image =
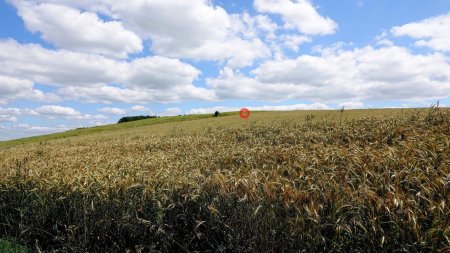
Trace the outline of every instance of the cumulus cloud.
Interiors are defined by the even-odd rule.
[[[279,29],[279,25],[275,22],[269,16],[260,14],[252,15],[246,11],[239,14],[230,14],[231,25],[231,29],[232,33],[246,39],[262,38],[264,40],[272,40],[276,38],[276,33]]]
[[[365,108],[365,106],[363,102],[357,101],[346,101],[348,102],[343,102],[338,104],[337,108],[340,109],[340,108],[351,109],[361,109]]]
[[[21,108],[4,108],[0,107],[0,115],[3,115],[4,118],[17,119],[17,117],[24,116],[39,116],[39,112],[38,114],[35,110],[26,108],[25,109]]]
[[[33,116],[37,116],[39,115],[35,110],[27,108],[4,108],[0,107],[0,114],[11,116],[20,116],[24,115]]]
[[[141,105],[136,105],[131,107],[128,109],[134,112],[137,112],[144,113],[148,115],[157,115],[156,113],[151,110],[151,109],[145,106]]]
[[[30,1],[15,1],[15,5],[18,9],[18,13],[22,18],[28,30],[41,33],[44,40],[54,44],[60,48],[81,52],[104,55],[117,58],[126,58],[128,54],[142,51],[143,48],[141,39],[134,33],[125,29],[120,21],[110,21],[106,22],[101,20],[96,13],[90,12],[80,12],[80,10],[63,5],[48,3],[37,4]]]
[[[0,114],[16,115],[20,115],[21,114],[21,110],[17,108],[4,108],[0,107]]]
[[[311,38],[307,37],[308,36],[294,35],[284,35],[280,36],[280,41],[282,41],[285,47],[294,51],[294,52],[298,52],[300,45],[302,45],[304,43],[311,42]]]
[[[106,119],[108,118],[103,115],[97,115],[83,114],[80,112],[70,107],[66,107],[55,105],[45,105],[47,106],[42,106],[37,108],[34,110],[37,114],[38,116],[42,116],[50,119],[59,118],[57,117],[73,120],[83,120]]]
[[[265,36],[269,39],[271,39],[275,38],[275,33],[278,28],[279,28],[277,23],[272,20],[271,18],[266,15],[257,15],[253,17],[247,14],[247,18],[243,18],[244,20],[248,19],[249,21],[255,29],[253,30],[259,30],[265,32]]]
[[[27,116],[44,117],[49,119],[62,118],[73,120],[96,120],[109,119],[103,115],[96,115],[84,114],[75,109],[71,107],[67,107],[56,105],[45,105],[34,109],[26,108],[4,108],[0,107],[0,115],[4,121],[8,121],[13,122],[17,121],[17,117],[23,116]]]
[[[74,52],[63,50],[50,50],[36,44],[21,44],[13,40],[0,40],[0,74],[32,81],[31,82],[57,86],[68,85],[78,85],[76,86],[90,85],[98,83],[108,83],[120,81],[124,79],[123,73],[127,73],[127,64],[100,56]]]
[[[132,106],[130,109],[133,111],[150,111],[150,109],[144,106],[140,105],[134,105],[136,106]]]
[[[445,56],[438,53],[424,55],[411,53],[408,49],[395,46],[379,48],[368,47],[349,50],[323,50],[323,54],[318,56],[303,55],[293,59],[267,61],[251,72],[255,77],[247,76],[226,68],[221,71],[219,77],[206,80],[214,89],[219,98],[232,98],[251,99],[267,101],[280,101],[292,99],[306,99],[316,101],[339,101],[351,99],[368,100],[420,100],[442,98],[450,96],[450,66]],[[235,84],[239,83],[238,89]]]
[[[450,12],[445,14],[420,21],[394,27],[391,29],[391,33],[395,36],[408,36],[417,40],[415,44],[418,46],[425,46],[437,50],[446,52],[450,52]]]
[[[152,49],[160,55],[177,58],[188,58],[200,60],[229,60],[229,64],[238,67],[251,65],[254,59],[268,57],[269,50],[259,38],[255,37],[247,39],[241,37],[233,31],[232,18],[224,9],[218,6],[213,6],[209,1],[203,0],[180,1],[176,0],[155,1],[133,0],[125,2],[118,1],[111,4],[113,14],[120,18],[132,29],[145,38],[150,38],[152,42]]]
[[[85,102],[98,102],[102,103],[119,102],[133,103],[154,102],[178,102],[188,99],[215,100],[212,92],[200,87],[196,87],[192,83],[201,72],[188,64],[184,63],[179,60],[158,56],[141,58],[128,62],[118,61],[106,58],[102,56],[79,53],[62,50],[50,50],[35,44],[20,44],[13,40],[0,41],[0,76],[14,76],[15,78],[5,79],[4,84],[0,84],[0,90],[4,89],[5,98],[0,94],[0,103],[4,100],[14,98],[10,93],[20,95],[22,90],[29,90],[28,95],[38,98],[46,96],[38,90],[32,90],[33,83],[40,83],[59,87],[56,93],[67,100],[81,100]],[[8,82],[18,83],[16,85],[7,84]]]
[[[200,0],[180,1],[176,0],[152,1],[143,0],[117,1],[106,1],[100,0],[96,1],[50,0],[37,0],[32,3],[66,5],[72,8],[88,10],[92,13],[81,13],[77,10],[73,11],[72,15],[83,21],[78,26],[85,24],[93,24],[87,31],[102,30],[104,35],[108,35],[111,30],[120,31],[122,36],[115,41],[120,41],[125,37],[133,37],[126,32],[131,31],[139,36],[142,40],[151,39],[151,50],[158,55],[174,58],[221,61],[227,61],[228,65],[234,67],[242,67],[251,65],[257,59],[270,57],[270,49],[256,36],[248,37],[243,35],[243,31],[236,31],[236,21],[242,22],[245,17],[238,14],[229,15],[221,6],[214,6],[209,0]],[[260,15],[255,18],[256,22],[254,28],[269,33],[274,30],[275,23],[268,18]],[[115,27],[110,28],[119,21],[105,22],[94,16],[96,12],[120,21]],[[122,45],[137,49],[137,41],[130,46],[131,40]],[[55,20],[47,16],[48,12],[43,14],[42,20]],[[119,44],[112,44],[106,49],[113,48]],[[84,35],[73,39],[83,40]],[[58,27],[65,25],[69,26],[65,24],[54,25]],[[122,52],[129,52],[122,48]],[[119,26],[123,23],[123,27]]]
[[[43,92],[39,90],[34,88],[33,82],[29,80],[12,77],[2,75],[0,69],[0,104],[5,104],[17,99],[23,99],[39,101],[58,101],[59,99],[57,95]],[[0,67],[2,64],[0,61]]]
[[[171,88],[175,88],[175,86],[190,86],[200,73],[200,71],[192,66],[184,63],[177,59],[173,59],[157,56],[142,58],[133,61],[130,66],[130,70],[126,82],[126,86],[133,87],[156,89],[166,90]]]
[[[172,116],[179,115],[181,113],[181,109],[176,107],[174,108],[168,108],[166,109],[164,114],[168,116]]]
[[[188,86],[176,87],[172,89],[166,90],[163,92],[158,89],[129,89],[106,85],[101,85],[94,87],[79,87],[69,86],[58,89],[57,93],[68,99],[80,101],[87,103],[145,103],[152,102],[167,103],[184,101],[189,100],[207,100],[211,101],[215,100],[215,94],[211,91],[204,88],[199,88],[192,85]]]
[[[219,77],[215,78],[208,78],[207,83],[214,89],[217,96],[221,99],[243,99],[265,101],[278,102],[289,99],[294,94],[302,93],[301,89],[305,89],[302,87],[289,84],[271,83],[264,84],[253,77],[249,77],[239,72],[235,72],[229,68],[224,68],[220,73]],[[239,83],[239,86],[235,85]]]
[[[377,45],[390,47],[393,46],[394,46],[394,42],[390,40],[385,38],[382,38],[377,41]]]
[[[17,117],[13,116],[5,115],[1,115],[0,113],[0,122],[17,122]]]
[[[0,98],[4,98],[4,99],[8,98],[12,96],[16,96],[23,92],[25,90],[29,91],[33,89],[33,83],[30,81],[26,80],[22,80],[14,78],[3,76],[0,75]]]
[[[127,111],[123,109],[119,108],[106,107],[98,109],[98,111],[109,114],[119,115],[123,115],[127,113]]]
[[[51,117],[70,117],[77,116],[81,115],[81,113],[72,108],[53,105],[50,105],[46,106],[42,106],[36,109],[36,111],[39,115]]]
[[[300,104],[288,105],[270,106],[250,107],[248,108],[251,110],[273,111],[281,111],[302,110],[323,110],[330,109],[326,104],[320,103],[314,103],[310,104]]]
[[[321,16],[317,11],[310,0],[259,0],[254,0],[254,6],[257,11],[265,13],[280,14],[285,23],[285,28],[295,28],[300,32],[309,35],[322,35],[333,34],[339,26],[330,18]]]

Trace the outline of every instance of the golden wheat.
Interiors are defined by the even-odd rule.
[[[313,251],[445,251],[450,245],[450,110],[431,109],[409,112],[384,117],[354,118],[343,122],[330,120],[323,111],[313,118],[310,113],[300,120],[285,118],[268,121],[251,121],[238,125],[211,125],[190,129],[174,128],[162,134],[142,131],[101,133],[97,135],[64,139],[0,149],[0,237],[15,237],[34,247],[46,250],[103,252],[146,251],[246,251],[250,252]]]

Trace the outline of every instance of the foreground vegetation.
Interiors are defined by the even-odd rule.
[[[433,108],[425,110],[330,112],[254,113],[249,121],[241,120],[236,116],[218,118],[100,133],[17,146],[0,148],[0,238],[15,238],[29,247],[41,251],[98,252],[151,251],[174,252],[209,251],[228,252],[232,250],[242,252],[394,252],[423,252],[448,250],[450,246],[450,111]]]
[[[0,252],[5,253],[25,253],[29,252],[27,248],[19,243],[14,239],[0,239]]]

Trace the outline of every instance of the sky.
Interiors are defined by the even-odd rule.
[[[130,0],[124,1],[102,0],[0,0],[0,141],[116,122],[123,116],[140,115],[152,115],[165,116],[232,111],[245,107],[251,110],[299,110],[351,108],[384,108],[427,107],[439,100],[441,106],[450,105],[450,0],[337,0]]]

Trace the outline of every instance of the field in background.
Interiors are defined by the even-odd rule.
[[[0,147],[5,147],[23,144],[46,141],[64,138],[86,135],[94,134],[104,132],[112,131],[125,130],[133,128],[137,128],[145,126],[149,126],[163,124],[187,121],[202,119],[211,117],[211,115],[188,115],[190,116],[182,115],[184,116],[165,117],[155,118],[124,123],[107,125],[85,128],[81,128],[58,133],[51,134],[31,137],[18,139],[7,141],[0,141]],[[222,113],[222,116],[232,115],[237,113],[229,112],[231,113]]]
[[[33,249],[70,251],[111,252],[129,250],[139,252],[161,251],[166,252],[216,251],[269,252],[377,251],[436,251],[450,248],[450,110],[431,108],[425,109],[267,112],[253,112],[249,120],[242,120],[236,113],[216,118],[209,115],[161,118],[73,131],[64,133],[0,143],[0,238],[15,238]]]
[[[251,112],[252,117],[247,120],[243,120],[238,117],[239,112],[230,112],[220,113],[220,116],[212,121],[211,118],[214,118],[212,114],[194,115],[187,115],[155,118],[119,124],[115,124],[86,128],[72,130],[64,132],[39,136],[25,138],[7,141],[0,141],[0,147],[8,147],[16,145],[40,142],[44,142],[63,138],[76,137],[95,134],[111,132],[114,136],[119,133],[133,134],[130,132],[145,131],[149,134],[167,134],[168,130],[173,131],[180,129],[187,131],[202,128],[206,126],[216,127],[221,125],[237,127],[242,126],[247,122],[267,122],[283,120],[299,122],[304,121],[309,114],[315,115],[316,119],[337,120],[342,120],[342,121],[364,117],[370,117],[391,116],[400,114],[404,112],[416,110],[414,109],[374,109],[372,110],[347,110],[345,114],[341,115],[339,111],[326,110],[306,111],[262,112]],[[184,122],[186,121],[195,121],[193,122]]]

